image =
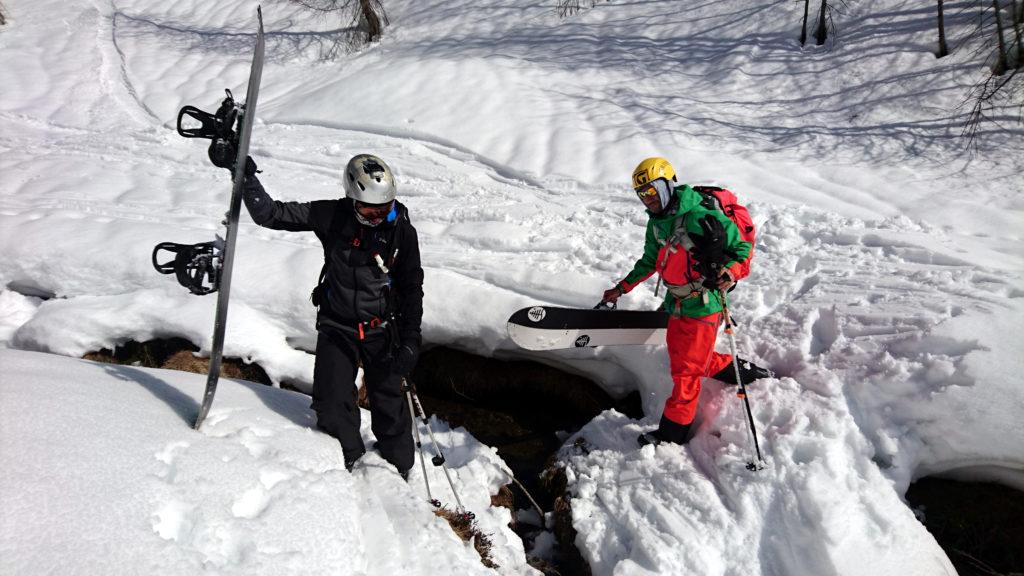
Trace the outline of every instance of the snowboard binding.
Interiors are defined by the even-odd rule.
[[[224,241],[218,237],[215,241],[190,245],[165,242],[159,244],[153,249],[152,260],[155,269],[162,274],[174,274],[180,284],[196,295],[204,295],[219,291],[223,261]],[[239,132],[235,126],[240,126],[244,113],[244,105],[237,104],[230,89],[225,89],[226,96],[215,113],[211,114],[192,106],[185,106],[180,109],[177,119],[177,133],[185,138],[200,138],[212,140],[208,149],[208,158],[217,167],[232,169],[236,161],[239,141]],[[162,251],[170,252],[174,257],[161,262],[159,256]]]
[[[152,261],[156,270],[163,274],[175,274],[179,283],[189,289],[195,295],[205,295],[215,292],[219,289],[222,263],[223,241],[218,238],[216,241],[200,243],[192,245],[163,242],[155,247],[152,256]],[[174,253],[173,259],[162,262],[158,261],[158,256],[161,251]]]
[[[208,149],[208,157],[216,167],[232,169],[236,160],[238,145],[238,133],[235,127],[239,120],[243,106],[236,103],[230,90],[225,88],[226,97],[214,115],[192,106],[185,106],[180,109],[177,119],[177,130],[180,135],[187,138],[204,138],[212,141]],[[182,122],[187,118],[199,123],[198,126],[186,127]]]

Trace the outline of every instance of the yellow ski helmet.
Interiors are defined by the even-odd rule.
[[[675,171],[671,165],[665,158],[657,157],[652,157],[644,160],[634,169],[632,176],[632,183],[634,190],[638,189],[659,178],[663,178],[676,182],[676,175]]]

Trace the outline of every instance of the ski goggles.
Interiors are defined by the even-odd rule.
[[[358,201],[354,201],[354,209],[364,224],[375,226],[385,221],[393,221],[397,215],[393,201],[382,204],[371,204]]]
[[[659,178],[635,189],[637,196],[642,200],[657,196],[663,192],[668,193],[668,185],[667,181],[661,178]]]

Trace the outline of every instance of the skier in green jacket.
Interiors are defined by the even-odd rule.
[[[667,442],[685,443],[697,409],[702,377],[709,376],[730,383],[736,384],[731,356],[713,351],[718,330],[723,321],[723,301],[725,292],[748,271],[752,245],[742,239],[735,223],[689,185],[675,185],[677,173],[666,159],[654,157],[643,160],[633,172],[633,189],[647,209],[648,220],[643,254],[626,277],[604,293],[602,301],[612,303],[658,271],[667,289],[663,308],[670,314],[666,337],[673,388],[667,400],[657,431],[640,435],[639,444]],[[772,373],[749,362],[741,362],[741,376],[746,383]]]

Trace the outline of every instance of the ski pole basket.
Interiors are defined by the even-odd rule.
[[[159,244],[153,249],[152,260],[155,269],[162,274],[174,274],[181,285],[189,289],[193,294],[202,295],[213,293],[219,289],[222,263],[223,240],[218,240],[190,245],[165,242]],[[172,259],[161,262],[157,259],[162,250],[174,254]]]

